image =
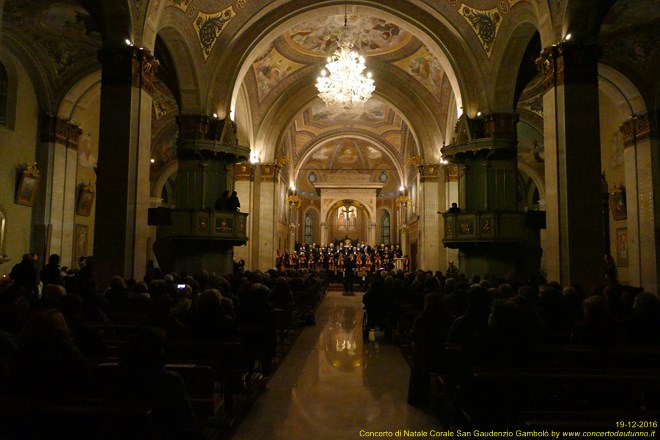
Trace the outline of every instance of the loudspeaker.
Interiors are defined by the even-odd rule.
[[[157,207],[159,208],[148,208],[148,225],[171,225],[172,223],[170,213],[170,208]]]
[[[525,227],[529,228],[546,229],[546,211],[527,211],[525,217]]]

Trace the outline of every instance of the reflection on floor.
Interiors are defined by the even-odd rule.
[[[232,440],[326,440],[356,439],[365,436],[365,432],[408,430],[429,431],[442,429],[437,419],[406,404],[406,397],[410,370],[397,346],[393,344],[382,344],[382,336],[374,342],[362,341],[362,316],[361,293],[354,296],[344,296],[339,292],[329,292],[317,312],[316,326],[306,328],[300,336],[235,434]]]

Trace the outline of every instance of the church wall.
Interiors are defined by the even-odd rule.
[[[601,167],[608,183],[608,190],[612,191],[615,187],[625,187],[624,149],[622,136],[619,130],[622,121],[619,113],[610,98],[605,93],[600,93],[599,99],[600,105],[600,128],[601,150]],[[630,280],[628,262],[631,257],[628,253],[629,247],[622,249],[623,244],[619,242],[623,239],[622,234],[629,239],[628,230],[628,219],[615,220],[610,209],[609,214],[610,253],[617,264],[617,276],[619,281],[624,284],[628,284]]]
[[[96,188],[96,175],[95,168],[98,155],[99,118],[100,106],[100,93],[87,104],[86,108],[80,110],[74,113],[73,117],[83,130],[78,155],[76,187],[77,195],[82,185],[91,184]],[[86,253],[80,254],[86,256],[92,254],[94,233],[96,197],[89,216],[85,216],[75,215],[75,222],[74,231],[81,231],[80,226],[86,229],[87,237],[82,237],[78,234],[78,240],[84,240],[83,244],[74,237],[74,257],[86,250]]]
[[[14,203],[19,176],[18,171],[33,164],[35,160],[35,147],[37,143],[38,121],[39,111],[35,91],[28,77],[26,70],[12,59],[2,58],[3,63],[7,64],[11,63],[15,69],[17,74],[16,124],[13,130],[0,127],[0,184],[0,205],[6,214],[5,248],[0,250],[1,254],[6,254],[12,260],[0,266],[0,272],[5,273],[9,272],[12,265],[18,263],[23,253],[39,251],[31,248],[32,212],[34,208]],[[38,191],[44,190],[42,185]]]

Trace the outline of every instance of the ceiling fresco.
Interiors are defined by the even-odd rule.
[[[354,48],[366,56],[378,55],[395,51],[409,43],[412,38],[411,34],[401,29],[398,25],[370,16],[349,15],[347,25],[349,33],[354,40]],[[285,39],[296,49],[309,55],[325,57],[337,50],[337,40],[344,27],[344,15],[333,15],[321,18],[312,22],[304,22],[295,26],[288,32],[284,34]]]
[[[348,137],[331,141],[319,146],[315,150],[300,167],[296,187],[307,191],[312,190],[315,183],[332,182],[341,182],[342,176],[355,175],[363,176],[366,182],[381,183],[384,191],[395,190],[399,184],[396,168],[388,155],[384,153],[382,149],[365,140]],[[310,173],[314,175],[310,179]]]
[[[393,110],[390,110],[389,105],[377,97],[373,97],[365,103],[363,112],[358,114],[335,108],[327,106],[320,100],[315,100],[313,105],[305,112],[306,118],[306,122],[320,126],[326,126],[341,123],[363,124],[374,125],[381,125],[387,122],[390,116],[393,116]]]
[[[420,82],[439,102],[442,98],[442,83],[445,73],[437,58],[431,54],[425,46],[422,46],[417,52],[410,56],[398,61],[392,63]]]
[[[33,0],[19,1],[5,1],[4,22],[7,28],[16,30],[19,36],[37,44],[47,55],[53,67],[56,76],[62,76],[77,64],[83,62],[96,61],[97,52],[101,45],[101,36],[95,29],[93,20],[89,13],[76,2],[71,0],[48,3]]]
[[[269,51],[252,64],[252,69],[255,77],[259,102],[262,102],[267,95],[277,84],[281,82],[292,73],[306,65],[292,61],[286,58],[273,47]]]

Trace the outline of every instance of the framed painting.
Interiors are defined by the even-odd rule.
[[[19,183],[15,197],[15,203],[20,205],[29,206],[33,206],[36,196],[40,179],[40,175],[35,163],[34,165],[22,171],[21,174]]]
[[[617,266],[622,267],[628,267],[628,254],[627,239],[628,235],[627,232],[627,228],[617,228],[616,231],[616,260]]]
[[[95,192],[93,185],[87,184],[81,188],[77,203],[76,214],[82,216],[89,216],[94,202]]]
[[[627,218],[625,188],[615,186],[613,190],[610,192],[609,199],[610,208],[612,212],[613,218],[615,221],[624,220]]]

